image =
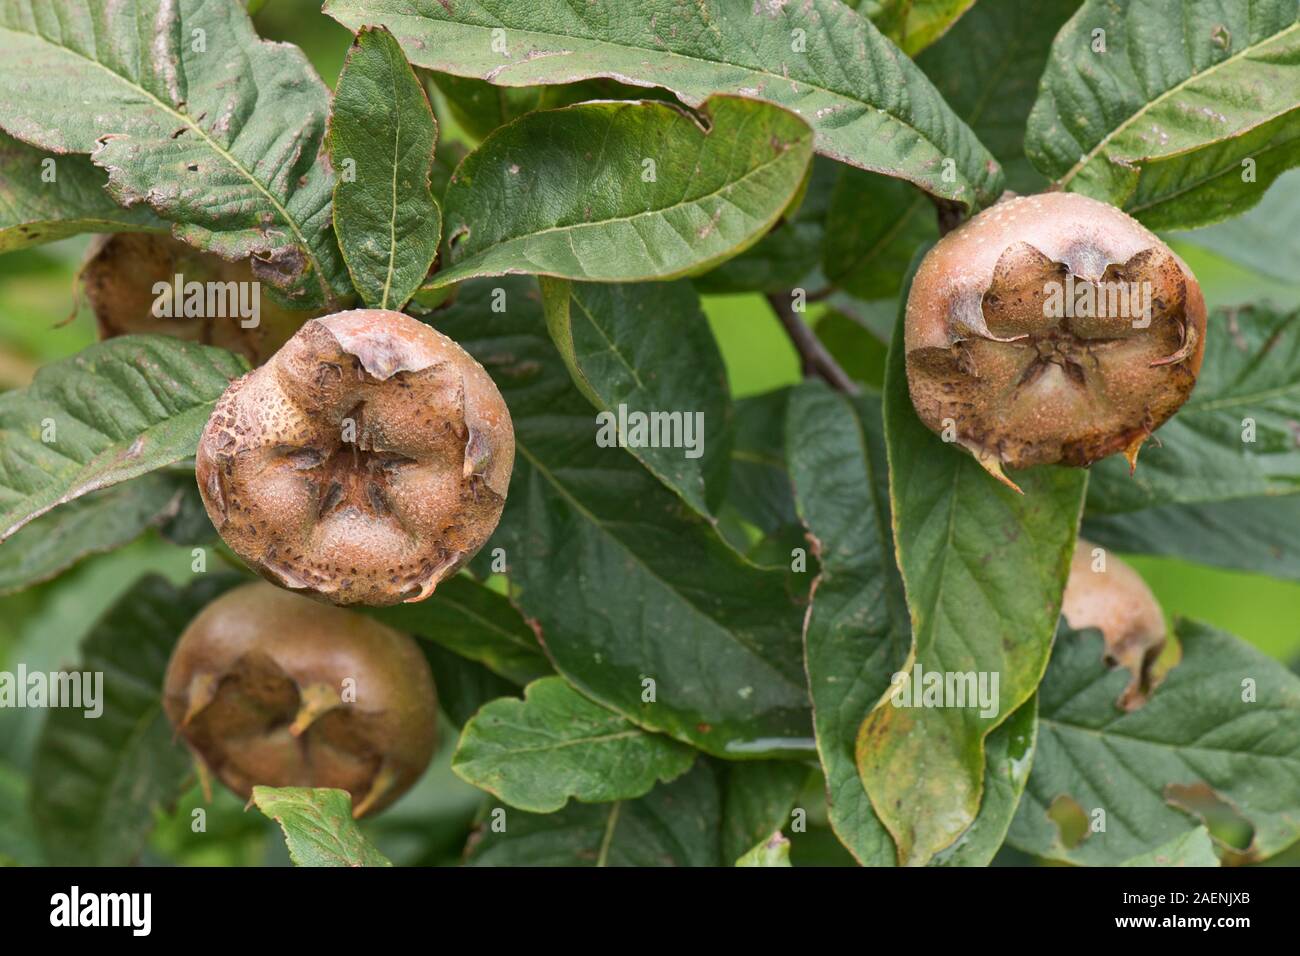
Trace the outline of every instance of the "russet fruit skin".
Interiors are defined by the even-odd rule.
[[[255,785],[341,788],[351,793],[357,818],[383,809],[413,785],[427,767],[436,747],[436,696],[428,664],[412,639],[362,615],[287,592],[259,581],[235,588],[208,605],[188,626],[174,650],[165,676],[163,705],[170,722],[211,772],[233,791],[246,799]],[[355,698],[345,697],[345,687],[355,689]]]
[[[906,307],[904,344],[910,395],[922,422],[941,435],[950,421],[956,438],[991,474],[1018,490],[1002,470],[1054,463],[1083,467],[1119,451],[1135,466],[1139,446],[1185,402],[1195,383],[1204,351],[1206,309],[1199,285],[1186,264],[1151,232],[1113,206],[1077,194],[1056,192],[1001,201],[944,237],[926,256],[915,275]],[[1134,328],[1134,316],[1108,304],[1097,310],[1106,314],[1056,316],[1049,289],[1080,290],[1090,283],[1097,288],[1149,289],[1151,324]]]
[[[1077,542],[1063,599],[1062,614],[1072,629],[1096,628],[1101,631],[1105,642],[1107,664],[1125,667],[1134,676],[1118,701],[1122,709],[1131,710],[1145,702],[1151,688],[1151,669],[1166,644],[1166,626],[1162,610],[1151,590],[1134,569],[1111,554],[1106,554],[1105,571],[1093,571],[1093,544],[1081,538]]]
[[[356,309],[310,321],[263,366],[236,380],[219,400],[201,438],[196,461],[197,480],[209,515],[225,542],[264,577],[285,587],[311,592],[337,604],[383,605],[423,600],[482,547],[500,520],[513,464],[514,440],[509,412],[494,383],[478,363],[449,338],[403,313]]]

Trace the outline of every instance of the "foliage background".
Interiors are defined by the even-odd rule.
[[[153,531],[126,548],[87,560],[51,582],[0,599],[0,670],[13,670],[20,660],[32,671],[76,663],[78,646],[91,626],[143,574],[155,571],[179,586],[191,582],[189,548],[167,543]],[[75,273],[91,238],[83,236],[0,256],[0,390],[25,386],[39,365],[74,354],[95,340],[94,318],[76,294]],[[1300,583],[1149,556],[1123,555],[1146,578],[1169,617],[1189,616],[1233,633],[1300,673]],[[469,828],[488,796],[460,780],[449,769],[455,731],[444,720],[442,749],[418,787],[362,830],[396,864],[457,864]],[[289,865],[288,851],[276,826],[218,785],[208,805],[195,786],[171,816],[160,819],[143,862],[215,865]],[[704,296],[702,303],[724,359],[733,397],[744,397],[801,381],[798,357],[764,298],[756,294]],[[41,851],[26,813],[33,748],[46,711],[0,710],[0,862],[41,863]],[[1300,307],[1300,276],[1293,284],[1249,269],[1199,245],[1194,232],[1170,241],[1200,280],[1209,308],[1268,300],[1284,311]],[[333,85],[353,37],[349,31],[321,13],[314,0],[270,0],[254,18],[264,38],[287,40],[302,48],[327,84]],[[805,317],[853,376],[878,387],[883,379],[886,347],[866,331],[829,315],[823,306],[814,303]],[[811,808],[809,832],[791,835],[795,863],[851,864],[817,810]],[[1300,169],[1279,177],[1261,204],[1265,212],[1300,190]],[[475,143],[434,96],[441,132],[440,153],[448,142]],[[209,825],[205,840],[192,838],[189,811],[206,805]],[[799,805],[813,808],[823,803],[820,777],[811,784]],[[1294,847],[1268,863],[1300,865],[1300,849]],[[996,863],[1032,863],[1012,848],[1004,848]]]

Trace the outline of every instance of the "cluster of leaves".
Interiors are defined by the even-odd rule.
[[[519,449],[505,516],[480,561],[425,602],[372,612],[427,641],[444,709],[461,729],[452,768],[506,809],[504,828],[485,822],[466,852],[471,863],[782,865],[811,776],[825,778],[825,816],[837,839],[860,864],[985,865],[1005,842],[1037,856],[1087,863],[1215,862],[1215,851],[1263,859],[1300,837],[1300,680],[1238,639],[1191,621],[1178,625],[1183,658],[1138,712],[1114,707],[1126,678],[1105,668],[1098,634],[1068,632],[1057,619],[1075,534],[1127,551],[1171,554],[1300,579],[1294,530],[1300,522],[1300,316],[1257,305],[1212,316],[1203,380],[1133,479],[1111,460],[1092,472],[1044,467],[1018,476],[1026,495],[1010,494],[918,422],[907,394],[897,318],[912,267],[942,222],[992,204],[1004,189],[1073,188],[1123,207],[1156,229],[1192,229],[1247,210],[1300,155],[1300,27],[1294,0],[878,2],[749,3],[329,0],[324,11],[357,35],[332,97],[297,48],[262,41],[235,0],[0,0],[0,252],[83,232],[157,231],[227,259],[245,259],[283,304],[312,313],[359,303],[417,313],[471,352],[496,380],[511,410]],[[1,590],[22,590],[160,524],[179,542],[213,544],[186,466],[209,410],[244,362],[222,349],[160,337],[126,336],[43,368],[30,388],[0,396]],[[101,621],[83,647],[85,667],[105,671],[109,720],[49,719],[39,746],[31,792],[44,853],[55,862],[126,862],[136,855],[159,807],[181,796],[188,772],[156,699],[168,650],[187,620],[231,580],[208,574],[183,591],[146,577]],[[763,291],[780,307],[808,298],[828,300],[826,326],[887,356],[878,388],[833,389],[819,381],[736,400],[698,298],[709,291]],[[284,826],[296,862],[377,862],[336,792],[257,791],[254,801]],[[702,410],[709,438],[698,460],[664,448],[598,448],[593,411],[619,407]],[[1000,673],[999,714],[883,705],[891,674],[915,662],[928,670]],[[1199,788],[1231,806],[1254,830],[1242,847],[1214,845],[1186,794]],[[449,163],[428,93],[480,143]],[[1070,837],[1061,806],[1111,809],[1107,831]],[[1253,240],[1288,280],[1295,270],[1254,232],[1216,233],[1247,257]],[[503,594],[485,557],[499,547],[509,557]],[[1244,417],[1258,425],[1254,443],[1239,439]]]

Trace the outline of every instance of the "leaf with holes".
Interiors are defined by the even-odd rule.
[[[192,456],[211,410],[231,380],[246,370],[243,360],[224,350],[160,336],[124,336],[94,345],[73,357],[41,368],[30,387],[0,395],[0,541],[60,504]]]
[[[354,285],[368,307],[399,310],[423,282],[437,252],[441,231],[441,213],[430,186],[438,128],[424,90],[391,34],[382,29],[363,29],[354,41],[335,90],[328,139],[331,161],[340,174],[334,188],[334,221],[341,249]]]
[[[251,257],[255,274],[304,309],[330,305],[351,291],[333,233],[331,214],[332,175],[318,159],[327,116],[328,92],[297,47],[259,40],[245,11],[237,3],[200,0],[132,0],[108,6],[95,0],[0,0],[0,84],[8,93],[0,103],[0,127],[20,140],[56,153],[90,153],[95,164],[109,171],[109,193],[122,205],[147,204],[157,215],[174,223],[176,237],[231,260]]]
[[[798,111],[815,129],[817,151],[839,161],[906,179],[935,195],[976,207],[993,202],[1001,190],[1000,168],[967,127],[950,110],[919,69],[868,21],[838,0],[754,4],[749,0],[711,0],[687,6],[671,0],[612,0],[594,9],[488,0],[444,4],[403,0],[328,0],[324,11],[349,27],[379,23],[391,28],[414,64],[443,73],[478,77],[503,86],[554,84],[592,77],[612,77],[626,83],[667,88],[692,107],[721,92],[756,98]]]

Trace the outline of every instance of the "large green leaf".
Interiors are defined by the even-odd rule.
[[[1194,392],[1179,412],[1156,433],[1157,440],[1144,448],[1134,475],[1119,455],[1095,465],[1087,499],[1091,513],[1114,513],[1167,504],[1206,503],[1259,496],[1300,493],[1300,448],[1296,424],[1300,419],[1300,312],[1282,314],[1264,305],[1215,310],[1208,322],[1204,363]],[[1247,441],[1248,421],[1253,422],[1254,441]]]
[[[0,552],[0,594],[15,591],[52,578],[89,555],[113,550],[132,541],[146,529],[165,523],[177,514],[187,486],[194,487],[193,476],[154,472],[85,496],[38,518],[23,528]]]
[[[660,784],[640,799],[600,804],[571,803],[557,813],[537,815],[515,810],[503,810],[504,832],[494,829],[492,817],[471,840],[468,863],[483,866],[722,866],[720,845],[721,798],[715,772],[705,761],[698,762],[693,770],[670,783]]]
[[[939,236],[934,206],[923,193],[906,183],[859,170],[846,168],[841,173],[832,193],[826,225],[827,234],[822,269],[828,282],[861,299],[893,298],[899,291],[902,279],[915,252],[922,244]]]
[[[0,132],[0,254],[86,232],[104,233],[122,231],[170,231],[170,226],[144,207],[125,209],[115,203],[104,190],[108,177],[84,156],[53,156]]]
[[[94,345],[73,357],[41,368],[30,387],[0,395],[0,541],[56,506],[91,492],[152,471],[194,454],[202,430],[218,397],[245,366],[242,359],[224,350],[161,336],[124,336]]]
[[[424,89],[392,35],[384,29],[363,29],[354,41],[335,90],[328,140],[332,166],[340,174],[334,189],[334,223],[352,283],[369,307],[399,310],[422,283],[437,253],[441,231],[441,214],[430,187],[438,127]]]
[[[813,590],[813,606],[805,626],[805,651],[820,758],[826,775],[830,821],[837,835],[858,861],[870,865],[893,865],[897,859],[896,847],[872,807],[855,764],[856,741],[860,725],[888,688],[891,676],[904,663],[911,642],[901,579],[895,566],[888,497],[886,458],[880,399],[873,397],[848,398],[810,381],[794,390],[786,426],[791,471],[800,511],[823,568]],[[983,801],[977,817],[955,845],[934,858],[936,865],[986,865],[1000,846],[1026,780],[1034,733],[1032,703],[1024,705],[988,737]]]
[[[663,736],[647,733],[621,716],[581,695],[560,677],[545,677],[527,686],[523,701],[509,697],[489,703],[465,724],[453,761],[453,769],[461,778],[517,808],[536,813],[549,813],[562,809],[571,797],[585,804],[634,799],[647,793],[657,782],[668,782],[689,770],[696,756],[692,749]]]
[[[352,799],[347,792],[340,789],[254,786],[251,801],[269,818],[279,824],[284,833],[291,860],[297,866],[383,867],[393,865],[362,834],[352,816]]]
[[[746,521],[769,534],[798,523],[790,479],[786,464],[785,427],[787,405],[792,389],[787,387],[740,399],[735,402],[735,423],[728,480],[727,505]]]
[[[581,691],[647,729],[659,731],[718,755],[743,758],[803,751],[812,746],[800,649],[801,585],[781,571],[759,569],[740,557],[712,528],[650,474],[626,450],[596,445],[597,426],[591,405],[572,384],[564,362],[546,334],[535,282],[516,279],[472,283],[461,289],[454,305],[433,315],[433,324],[467,348],[493,376],[511,409],[518,452],[505,514],[489,546],[505,548],[514,600],[531,620],[556,668]],[[502,291],[505,310],[484,322],[495,287]]]
[[[1292,284],[1300,284],[1300,231],[1294,227],[1300,220],[1300,169],[1279,176],[1260,203],[1236,218],[1197,230],[1176,234],[1173,238],[1210,250],[1246,268]]]
[[[647,284],[595,284],[543,279],[541,285],[548,329],[573,378],[574,383],[597,409],[612,415],[619,439],[638,460],[702,516],[712,517],[711,503],[720,500],[727,477],[732,413],[723,359],[693,287],[688,281]],[[623,434],[627,414],[677,416],[676,421],[664,416],[665,429],[651,426],[647,434]],[[684,447],[688,433],[695,447]],[[654,447],[641,445],[652,440]]]
[[[857,766],[874,808],[898,845],[900,863],[922,864],[950,845],[971,825],[981,804],[985,782],[985,737],[1030,698],[1046,666],[1083,500],[1086,474],[1079,469],[1043,468],[1018,473],[1023,496],[991,480],[975,460],[930,432],[916,416],[907,389],[900,310],[886,374],[884,414],[896,548],[911,617],[913,644],[899,696],[921,702],[927,679],[915,687],[917,667],[948,682],[953,675],[971,674],[982,689],[997,692],[992,706],[947,700],[938,706],[898,706],[895,693],[880,702],[863,723],[857,742]]]
[[[1277,173],[1300,161],[1300,27],[1295,0],[1225,0],[1215,3],[1186,3],[1181,0],[1138,0],[1121,6],[1104,0],[1087,0],[1057,36],[1027,130],[1026,151],[1037,168],[1060,185],[1133,210],[1145,223],[1163,228],[1189,227],[1215,221],[1256,202]],[[1258,156],[1257,181],[1243,183],[1241,161]]]
[[[791,813],[800,794],[815,772],[813,767],[805,762],[775,761],[733,762],[717,769],[723,776],[722,854],[724,862],[738,863],[740,858],[761,842],[765,843],[773,834],[791,823]]]
[[[107,5],[95,0],[0,0],[0,84],[8,93],[0,102],[0,127],[25,142],[58,153],[91,153],[95,163],[109,171],[109,193],[122,204],[146,203],[158,215],[177,224],[173,234],[195,246],[233,260],[251,256],[255,274],[307,309],[329,304],[348,290],[347,276],[333,235],[331,216],[332,175],[317,159],[327,118],[328,92],[297,47],[259,40],[244,9],[232,0],[129,0]]]
[[[430,666],[436,688],[439,708],[448,716],[455,727],[460,728],[485,704],[503,697],[520,695],[521,689],[515,684],[479,663],[460,656],[435,643],[426,641],[419,645]]]
[[[213,575],[179,591],[157,576],[141,578],[91,631],[82,646],[82,656],[75,671],[102,674],[101,715],[89,720],[81,709],[59,708],[50,710],[35,756],[31,794],[33,816],[49,862],[55,865],[125,865],[135,860],[153,824],[153,813],[177,800],[192,769],[189,755],[178,741],[162,709],[161,686],[172,647],[193,615],[237,580]]]
[[[1081,533],[1088,540],[1115,551],[1175,557],[1202,564],[1255,572],[1300,582],[1300,494],[1283,497],[1258,497],[1206,504],[1161,506],[1116,514],[1086,514]]]
[[[1212,839],[1206,827],[1199,826],[1153,850],[1128,859],[1119,865],[1126,867],[1148,867],[1157,866],[1180,867],[1196,866],[1201,867],[1216,867],[1221,864],[1214,851]]]
[[[414,64],[444,73],[478,77],[503,86],[532,86],[606,75],[634,85],[667,87],[692,107],[723,91],[763,99],[799,112],[815,129],[817,151],[840,161],[907,179],[931,193],[975,207],[991,203],[1000,192],[1000,168],[967,127],[951,111],[918,68],[865,19],[837,0],[755,4],[748,0],[709,0],[688,6],[669,0],[612,0],[599,6],[519,3],[514,0],[475,0],[444,4],[436,0],[329,0],[324,11],[354,29],[365,23],[381,23],[393,31]]]
[[[447,265],[430,280],[435,289],[475,276],[531,273],[600,281],[630,281],[677,276],[709,267],[759,240],[794,198],[812,157],[812,133],[806,123],[793,113],[759,102],[732,97],[714,97],[702,106],[709,127],[678,107],[660,102],[600,102],[529,114],[495,132],[461,163],[445,194]]]
[[[521,685],[552,672],[535,634],[506,597],[461,573],[442,582],[433,596],[423,602],[380,608],[366,608],[366,612],[394,628],[431,640],[457,654],[480,663],[495,673]]]
[[[1226,802],[1255,829],[1246,858],[1264,859],[1300,838],[1300,677],[1238,639],[1199,623],[1183,621],[1176,626],[1183,656],[1141,708],[1126,713],[1114,704],[1130,676],[1123,668],[1107,669],[1103,663],[1103,641],[1096,632],[1062,633],[1040,690],[1039,739],[1033,770],[1008,840],[1024,851],[1082,864],[1111,865],[1154,850],[1197,827],[1201,820],[1180,806],[1200,790]],[[1105,831],[1094,832],[1090,826],[1074,846],[1066,846],[1048,812],[1056,801],[1069,799],[1093,821],[1097,809],[1105,812]]]
[[[866,16],[907,54],[912,57],[931,44],[951,28],[954,22],[971,8],[976,0],[866,0],[858,6],[859,11]]]

